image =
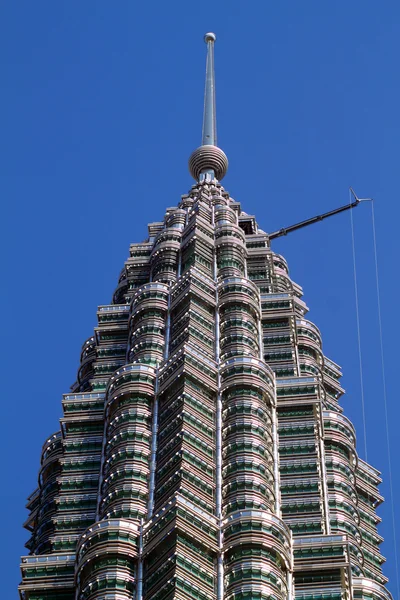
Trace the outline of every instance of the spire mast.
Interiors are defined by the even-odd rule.
[[[214,44],[216,40],[216,35],[213,33],[208,33],[203,37],[207,46],[206,75],[205,85],[204,106],[202,136],[202,145],[217,145],[216,111],[215,77],[214,60]]]
[[[214,59],[214,45],[216,38],[215,33],[207,33],[204,37],[207,47],[206,73],[202,135],[202,145],[193,152],[189,159],[189,170],[194,179],[199,182],[208,182],[216,180],[220,181],[226,174],[228,167],[228,160],[225,154],[217,145],[216,110],[215,80]]]

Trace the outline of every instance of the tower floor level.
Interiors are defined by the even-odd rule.
[[[391,600],[383,574],[376,508],[383,499],[378,492],[379,472],[357,457],[354,428],[339,405],[341,368],[323,354],[320,330],[308,319],[301,287],[291,280],[285,259],[271,250],[269,237],[220,184],[215,175],[217,152],[204,153],[190,165],[197,181],[176,207],[168,209],[162,221],[149,224],[147,241],[132,244],[110,305],[98,307],[98,326],[82,348],[77,381],[62,399],[63,415],[60,430],[47,439],[42,450],[38,488],[28,499],[30,514],[24,526],[31,532],[27,556],[22,557],[20,600]],[[215,102],[213,76],[213,34],[207,34],[208,58],[203,146],[216,149]]]

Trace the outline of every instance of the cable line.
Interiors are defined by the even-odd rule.
[[[390,445],[389,424],[387,400],[387,393],[385,367],[383,340],[383,334],[381,310],[380,289],[377,250],[376,233],[374,207],[374,202],[372,199],[371,204],[372,226],[374,250],[375,270],[377,299],[378,317],[380,344],[381,369],[382,373],[382,386],[386,431],[386,438],[388,459],[389,475],[389,482],[390,498],[392,517],[394,552],[397,590],[397,597],[400,598],[399,572],[398,565],[397,549],[396,528],[392,474],[391,451]]]
[[[365,413],[365,400],[364,395],[363,372],[361,342],[359,307],[359,305],[357,275],[356,263],[355,240],[353,216],[353,211],[350,209],[350,215],[352,239],[352,250],[353,266],[354,286],[355,294],[356,316],[358,347],[359,360],[360,382],[363,427],[365,460],[368,461],[367,446],[366,420]],[[350,188],[349,195],[349,202],[351,205],[352,191]]]

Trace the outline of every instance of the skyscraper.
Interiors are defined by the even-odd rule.
[[[391,600],[382,574],[376,508],[382,499],[378,491],[379,473],[356,455],[354,428],[340,407],[340,367],[323,355],[321,333],[308,319],[301,288],[290,279],[285,259],[271,250],[271,236],[229,196],[220,183],[229,168],[225,153],[217,146],[214,69],[214,33],[206,34],[207,60],[202,146],[193,152],[188,164],[195,183],[176,207],[168,208],[162,221],[149,224],[147,241],[132,244],[111,303],[98,309],[98,326],[83,346],[77,381],[63,398],[62,427],[43,444],[38,489],[28,499],[30,514],[25,525],[33,534],[27,545],[30,555],[22,558],[21,597],[26,600],[295,600]]]

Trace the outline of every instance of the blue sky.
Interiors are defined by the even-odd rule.
[[[186,160],[200,142],[205,55],[204,32],[216,31],[217,110],[219,143],[231,162],[223,185],[248,213],[255,214],[261,227],[269,232],[348,202],[348,188],[351,184],[359,195],[375,197],[375,204],[388,394],[388,412],[395,500],[400,492],[398,424],[400,420],[397,385],[399,325],[395,309],[399,292],[398,263],[400,92],[398,65],[400,30],[400,3],[392,1],[273,1],[135,2],[19,0],[0,3],[1,121],[0,163],[1,223],[3,350],[2,504],[3,524],[3,597],[16,598],[20,559],[27,536],[21,526],[26,517],[25,498],[35,488],[42,442],[58,427],[62,395],[75,380],[81,346],[96,326],[96,305],[109,303],[130,243],[145,238],[147,222],[161,220],[166,207],[176,205],[192,184]],[[357,426],[359,454],[364,457],[349,213],[275,241],[272,248],[287,258],[293,279],[303,286],[310,317],[322,330],[325,353],[344,368],[345,412]],[[383,472],[382,492],[387,501],[379,511],[391,592],[396,593],[394,549],[380,358],[370,205],[365,203],[354,212],[359,287],[368,459]]]

